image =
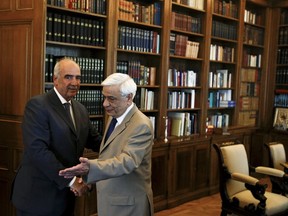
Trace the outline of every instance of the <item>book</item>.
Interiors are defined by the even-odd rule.
[[[183,112],[171,112],[173,113],[169,113],[168,115],[171,120],[171,135],[178,136],[182,136],[184,135],[185,119],[185,113]]]
[[[150,67],[149,81],[149,85],[154,86],[156,82],[156,67]]]

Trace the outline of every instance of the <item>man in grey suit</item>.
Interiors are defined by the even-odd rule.
[[[17,216],[70,216],[74,215],[74,207],[75,197],[74,193],[70,190],[69,186],[81,195],[88,187],[84,184],[80,184],[78,178],[70,179],[64,179],[58,175],[59,170],[75,165],[79,163],[79,158],[83,153],[85,147],[98,151],[101,143],[101,137],[92,127],[87,109],[73,98],[77,93],[80,87],[80,80],[81,76],[79,66],[73,61],[69,59],[62,59],[55,65],[54,72],[54,88],[44,95],[35,96],[27,103],[24,114],[22,129],[24,148],[24,152],[21,164],[14,181],[14,186],[12,190],[12,201],[17,211]],[[70,104],[66,111],[63,105],[68,102]]]
[[[153,128],[151,122],[136,106],[132,101],[136,93],[137,87],[133,79],[126,74],[114,73],[107,77],[102,83],[104,100],[103,105],[109,117],[104,137],[106,136],[111,121],[117,120],[115,128],[107,140],[103,139],[101,145],[98,159],[91,160],[81,157],[78,165],[60,171],[59,175],[69,178],[80,175],[82,175],[83,180],[88,184],[96,182],[98,215],[103,216],[149,216],[153,215],[153,196],[151,184],[151,156],[153,141]]]

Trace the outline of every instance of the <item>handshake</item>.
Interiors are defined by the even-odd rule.
[[[78,165],[68,168],[59,171],[59,176],[63,176],[65,178],[72,178],[75,176],[79,176],[86,175],[89,173],[90,165],[88,158],[80,157],[79,161],[81,162]],[[75,181],[74,182],[70,187],[71,191],[74,192],[75,196],[81,196],[89,191],[91,191],[92,186],[90,185],[85,184],[81,178],[76,177]]]
[[[85,184],[82,179],[83,178],[76,177],[75,181],[74,182],[70,187],[70,189],[74,194],[76,196],[81,196],[87,193],[87,192],[92,190],[92,185],[88,184]]]

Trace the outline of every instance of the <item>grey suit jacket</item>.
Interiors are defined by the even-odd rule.
[[[99,158],[91,161],[89,174],[83,178],[89,183],[96,182],[97,191],[98,213],[99,216],[129,216],[144,216],[153,215],[153,196],[151,184],[151,157],[153,141],[153,130],[151,122],[148,117],[143,114],[135,105],[126,116],[121,124],[116,127],[106,142],[102,141],[100,149]],[[110,124],[111,116],[107,124]]]
[[[26,105],[22,127],[24,148],[24,152],[21,164],[14,181],[14,185],[12,193],[12,201],[16,208],[28,212],[41,215],[62,215],[69,207],[72,212],[74,207],[73,202],[68,201],[75,198],[67,186],[72,179],[66,179],[58,175],[59,170],[79,164],[79,157],[82,156],[84,148],[93,148],[97,151],[97,142],[99,151],[100,137],[94,129],[91,124],[87,110],[82,104],[72,99],[72,104],[77,130],[76,132],[72,122],[68,117],[62,104],[55,91],[51,90],[46,94],[34,97]]]

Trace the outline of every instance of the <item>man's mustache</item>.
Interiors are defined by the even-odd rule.
[[[68,86],[68,89],[71,90],[78,90],[78,87],[76,86]]]

